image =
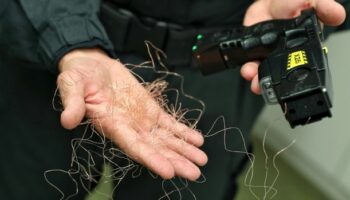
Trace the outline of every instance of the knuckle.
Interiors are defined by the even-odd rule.
[[[57,85],[62,87],[67,86],[72,86],[76,84],[84,79],[84,74],[80,71],[76,69],[71,69],[71,70],[60,73],[57,79]]]

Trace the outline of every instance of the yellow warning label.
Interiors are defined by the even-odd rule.
[[[296,67],[297,67],[308,64],[308,61],[307,56],[305,51],[301,50],[302,51],[297,51],[289,54],[288,59],[287,71],[288,70],[290,70]]]

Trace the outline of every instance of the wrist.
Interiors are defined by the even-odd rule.
[[[59,73],[60,71],[61,73],[64,69],[64,67],[69,61],[80,58],[84,58],[93,59],[99,61],[103,61],[111,59],[107,54],[106,52],[99,48],[85,48],[83,49],[76,49],[69,52],[64,55],[60,60],[58,64]]]

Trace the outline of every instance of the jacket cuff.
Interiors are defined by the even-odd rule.
[[[60,59],[68,52],[74,49],[81,48],[95,47],[99,47],[106,51],[110,56],[115,57],[112,45],[101,23],[96,15],[89,16],[75,15],[70,15],[59,19],[55,19],[49,22],[49,24],[41,33],[39,38],[40,54],[46,66],[48,66],[50,71],[56,74],[58,73],[58,69],[57,65]]]

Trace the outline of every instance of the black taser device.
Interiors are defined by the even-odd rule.
[[[263,22],[247,27],[240,27],[209,34],[197,36],[197,44],[193,46],[194,56],[198,63],[201,71],[205,75],[240,66],[248,61],[258,60],[261,61],[258,72],[260,85],[262,92],[262,96],[267,104],[272,104],[279,103],[284,113],[287,120],[292,128],[298,125],[303,125],[320,120],[325,117],[331,117],[332,97],[332,89],[331,78],[328,66],[327,49],[322,46],[322,42],[324,41],[322,29],[314,10],[310,9],[302,12],[300,16],[293,19],[283,20],[272,20]]]

